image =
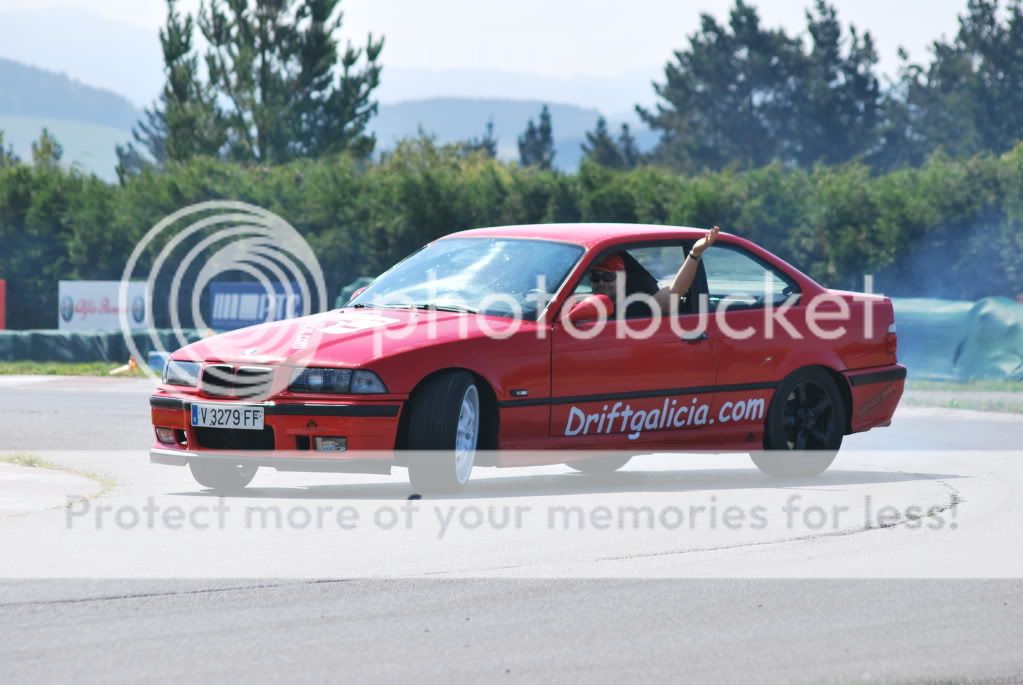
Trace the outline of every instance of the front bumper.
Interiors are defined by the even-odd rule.
[[[199,459],[231,459],[240,463],[247,460],[276,468],[302,464],[305,470],[319,470],[324,462],[369,461],[388,464],[393,458],[403,401],[395,397],[362,402],[321,402],[277,401],[255,402],[225,401],[200,397],[191,398],[159,393],[150,397],[152,426],[175,429],[181,438],[178,444],[169,445],[156,441],[151,452],[151,462],[180,464]],[[258,447],[251,444],[255,431],[233,431],[229,429],[198,429],[190,425],[192,401],[211,404],[261,406],[264,411],[264,430],[258,437]],[[348,441],[345,451],[315,451],[315,437],[342,436]]]

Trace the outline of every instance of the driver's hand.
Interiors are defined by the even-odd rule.
[[[720,227],[715,225],[706,236],[697,241],[692,249],[692,253],[697,257],[701,256],[704,250],[713,245],[717,238],[720,232]]]

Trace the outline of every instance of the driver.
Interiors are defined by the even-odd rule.
[[[680,297],[689,291],[697,273],[699,260],[703,252],[714,244],[720,232],[720,226],[714,226],[705,236],[696,242],[669,285],[660,289],[652,296],[659,309],[658,315],[670,312],[672,300],[677,302]],[[590,269],[589,276],[593,293],[606,295],[614,302],[618,292],[625,292],[625,262],[621,254],[616,253],[610,255]]]

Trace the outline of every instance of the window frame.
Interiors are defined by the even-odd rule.
[[[704,254],[709,254],[715,250],[725,249],[746,257],[767,271],[771,272],[792,290],[786,298],[786,302],[789,298],[796,297],[792,305],[797,305],[802,298],[802,289],[798,281],[790,275],[776,266],[742,246],[728,242],[718,242]],[[719,307],[710,303],[710,280],[704,260],[701,256],[699,267],[700,274],[694,284],[701,283],[703,287],[703,293],[707,299],[709,311],[714,313]],[[767,308],[766,300],[759,304],[750,304],[746,305],[732,301],[727,308],[727,312],[757,310]],[[772,307],[781,307],[783,303],[772,303]],[[724,297],[729,298],[734,293],[730,293]]]

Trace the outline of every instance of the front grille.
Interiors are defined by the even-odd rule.
[[[271,394],[273,379],[273,369],[269,367],[258,367],[244,366],[235,368],[229,365],[210,365],[203,368],[202,379],[202,390],[204,394],[214,397],[226,398],[230,397],[245,399],[264,399]]]
[[[239,367],[235,373],[235,395],[240,398],[264,398],[270,395],[273,378],[273,369],[264,367]]]
[[[261,431],[240,429],[195,427],[196,440],[199,446],[207,449],[228,450],[274,450],[274,433],[272,427],[266,426]]]
[[[204,368],[202,374],[202,390],[205,394],[216,397],[231,397],[234,393],[234,371],[233,367],[225,365],[209,365]]]

